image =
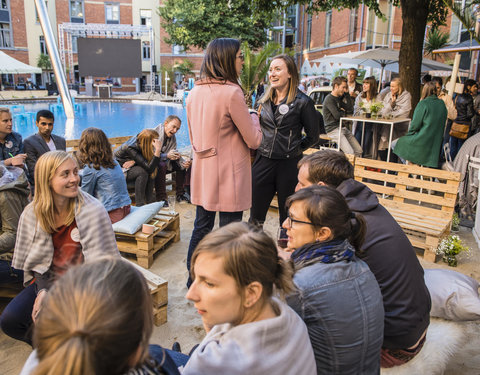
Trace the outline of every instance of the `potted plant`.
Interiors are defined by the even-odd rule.
[[[362,101],[361,100],[359,105],[363,112],[365,112],[365,116],[366,118],[370,118],[371,116],[371,103]]]
[[[457,213],[454,213],[453,216],[451,226],[451,231],[456,232],[460,231],[459,230],[459,227],[460,221],[459,217]]]
[[[378,115],[379,111],[383,108],[383,104],[380,102],[372,102],[370,105],[370,110],[372,114],[373,117],[378,117]]]
[[[436,252],[437,255],[442,255],[442,259],[450,266],[455,267],[457,266],[457,260],[456,256],[460,253],[465,251],[469,251],[468,247],[463,245],[461,239],[456,235],[451,235],[442,240],[439,245]]]

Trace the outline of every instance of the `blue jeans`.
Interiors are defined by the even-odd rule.
[[[455,157],[465,141],[466,140],[464,140],[451,136],[449,141],[450,147],[450,155],[452,159],[453,162],[455,158]]]
[[[213,229],[216,215],[216,211],[209,211],[200,206],[197,206],[194,226],[188,250],[187,259],[187,268],[190,273],[190,264],[193,253],[199,242]],[[219,220],[220,218],[219,226],[221,227],[233,222],[242,221],[243,211],[237,212],[219,212]],[[192,281],[189,274],[187,283],[187,287],[190,287]]]
[[[179,375],[178,367],[183,366],[186,364],[189,358],[187,355],[171,350],[162,348],[161,346],[155,345],[149,345],[149,353],[152,358],[159,364],[161,364],[162,370],[168,375]]]
[[[363,154],[369,154],[372,142],[373,132],[373,127],[372,123],[365,122],[363,142]],[[363,130],[362,122],[358,122],[355,130],[355,134],[354,135],[359,144],[362,145],[361,140],[362,142],[362,128]]]
[[[32,330],[33,322],[31,316],[34,303],[37,295],[36,284],[31,284],[21,292],[8,304],[0,317],[0,326],[5,334],[13,338],[27,343],[32,345]]]
[[[11,267],[11,263],[5,260],[0,260],[0,285],[6,284],[17,283],[22,283],[23,281],[23,271],[21,270],[17,270]]]

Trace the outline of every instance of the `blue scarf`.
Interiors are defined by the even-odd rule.
[[[307,244],[297,249],[292,253],[291,258],[295,263],[304,262],[308,262],[312,260],[319,261],[325,263],[333,263],[343,261],[350,261],[353,257],[355,253],[355,249],[349,242],[347,239],[336,239],[326,242],[316,242]]]

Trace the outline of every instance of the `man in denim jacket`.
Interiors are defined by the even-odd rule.
[[[321,150],[300,160],[296,191],[313,184],[328,185],[337,189],[345,198],[351,210],[362,215],[367,223],[367,230],[362,250],[358,255],[367,264],[377,280],[382,293],[385,315],[381,363],[381,367],[391,367],[408,362],[420,351],[424,343],[429,321],[431,302],[430,295],[424,281],[424,273],[411,244],[401,228],[392,216],[378,201],[377,197],[366,185],[354,180],[353,167],[343,153],[332,150]]]

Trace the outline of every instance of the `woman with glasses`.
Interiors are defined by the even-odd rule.
[[[287,200],[288,217],[283,224],[288,236],[288,248],[295,250],[290,255],[294,266],[294,283],[297,290],[287,298],[287,302],[302,318],[306,324],[315,355],[318,374],[375,374],[380,372],[380,356],[383,339],[383,329],[384,313],[382,297],[377,281],[367,265],[355,255],[356,249],[360,249],[365,234],[366,226],[363,216],[351,212],[344,198],[336,189],[325,186],[314,185],[298,191]]]
[[[255,112],[250,114],[244,98],[244,94],[238,80],[243,66],[243,54],[238,40],[229,38],[218,38],[208,44],[201,68],[200,77],[187,99],[187,116],[193,153],[191,176],[191,202],[196,205],[196,216],[187,256],[187,267],[190,271],[190,260],[194,250],[201,239],[213,229],[216,213],[219,212],[220,226],[242,220],[243,211],[250,208],[252,200],[250,149],[256,149],[260,144],[262,137],[258,116]]]

